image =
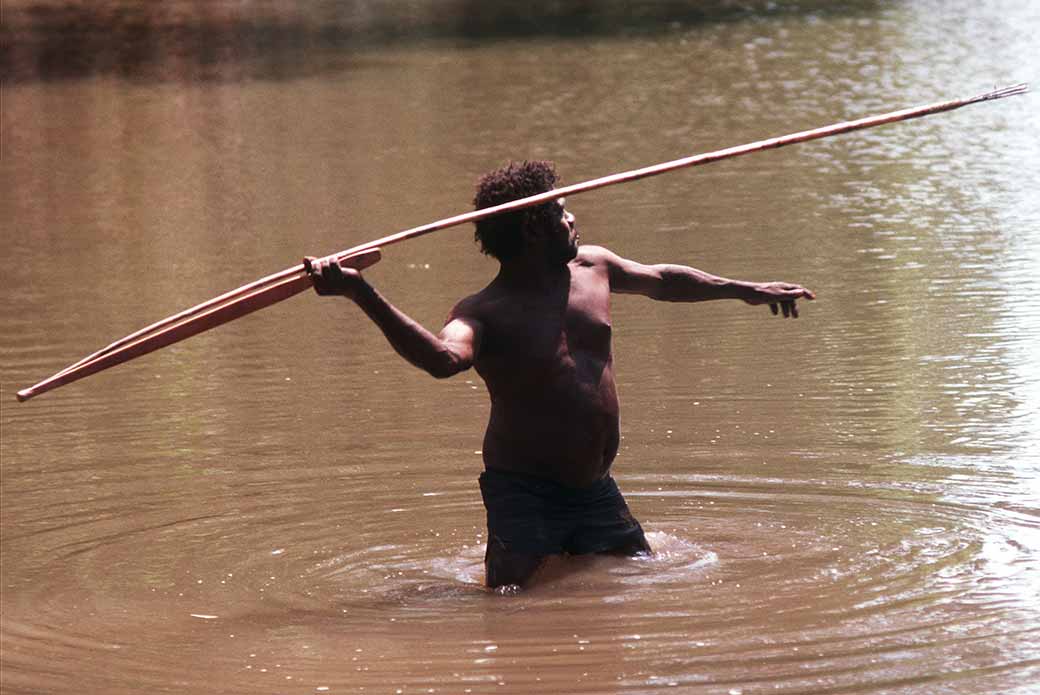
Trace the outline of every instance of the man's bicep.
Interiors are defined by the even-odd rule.
[[[483,330],[480,322],[470,317],[464,316],[451,316],[442,330],[439,337],[446,347],[454,354],[461,364],[462,368],[469,368],[479,353],[481,339]]]
[[[658,267],[645,264],[621,257],[608,251],[606,258],[612,292],[634,294],[652,297],[659,293],[662,281],[662,276]]]

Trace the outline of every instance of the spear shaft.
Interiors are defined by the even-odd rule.
[[[1022,83],[966,98],[944,101],[838,123],[609,175],[498,205],[457,215],[406,230],[352,247],[327,257],[343,264],[364,267],[378,260],[380,248],[445,229],[598,189],[748,154],[957,109],[970,104],[985,102],[1026,93],[1029,85]],[[310,284],[305,266],[301,264],[260,279],[173,315],[122,338],[72,364],[46,379],[17,393],[18,400],[22,401],[168,345],[289,298],[308,288]]]

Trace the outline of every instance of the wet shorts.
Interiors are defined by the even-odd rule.
[[[501,545],[506,551],[534,555],[606,553],[612,552],[631,554],[651,551],[641,527],[631,514],[613,478],[609,476],[585,488],[573,488],[541,477],[486,469],[480,476],[479,483],[487,515],[489,542]]]

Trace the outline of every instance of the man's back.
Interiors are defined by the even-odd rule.
[[[606,476],[618,448],[618,403],[612,364],[609,278],[605,264],[598,261],[595,247],[583,247],[577,257],[548,278],[512,278],[500,275],[487,288],[457,304],[452,317],[466,317],[479,322],[482,327],[481,349],[473,365],[486,383],[491,399],[492,407],[483,450],[486,467],[535,475],[580,488]]]

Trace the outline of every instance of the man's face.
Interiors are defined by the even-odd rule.
[[[554,258],[564,262],[568,262],[576,257],[578,248],[579,236],[576,230],[575,217],[565,209],[565,198],[559,198],[557,202],[559,213],[559,217],[556,221],[550,245],[550,252]]]

